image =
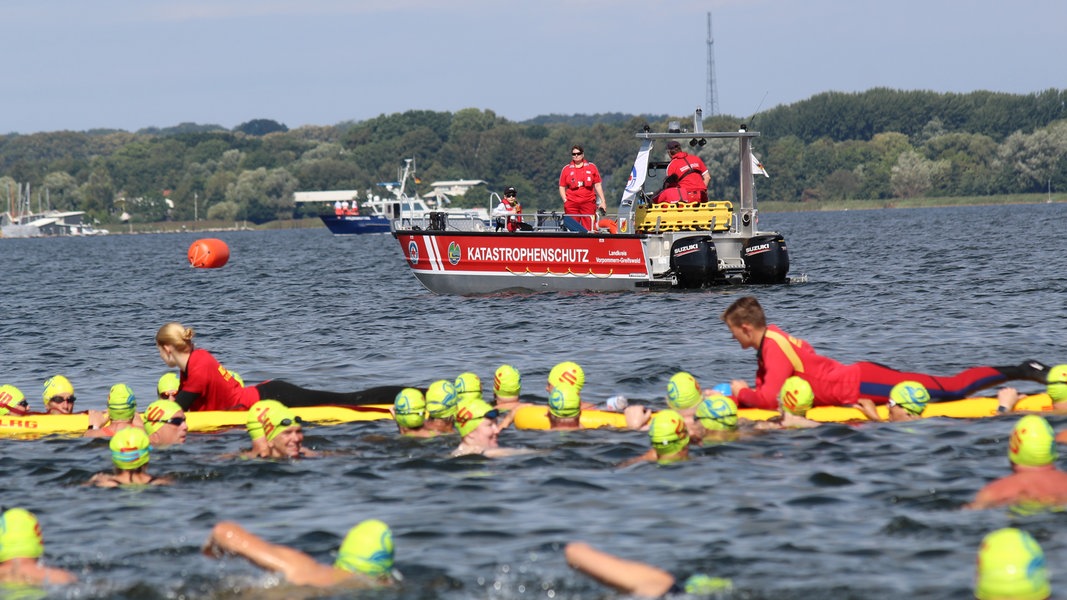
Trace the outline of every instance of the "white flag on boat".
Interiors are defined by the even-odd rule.
[[[651,140],[644,140],[637,156],[629,178],[626,184],[620,203],[621,206],[631,206],[637,194],[641,189],[645,181],[648,168],[649,156],[652,144]]]
[[[750,150],[750,155],[752,167],[752,171],[754,175],[759,174],[769,177],[768,173],[758,158]]]

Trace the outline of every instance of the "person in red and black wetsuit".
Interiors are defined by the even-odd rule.
[[[344,393],[306,389],[281,380],[271,380],[246,388],[206,350],[195,348],[192,341],[195,331],[172,321],[161,327],[156,335],[156,344],[161,358],[167,366],[180,368],[180,389],[174,400],[186,411],[229,410],[246,410],[261,399],[277,400],[288,406],[392,404],[394,396],[407,386],[381,386],[361,391]]]
[[[674,139],[667,143],[667,151],[671,158],[666,174],[669,181],[673,181],[680,189],[680,202],[695,203],[707,201],[707,187],[710,182],[710,174],[704,162],[700,157],[683,152],[680,143]]]
[[[778,395],[784,381],[790,376],[797,375],[809,382],[815,394],[814,405],[855,405],[860,398],[867,398],[878,404],[886,403],[892,387],[903,381],[915,381],[926,387],[933,402],[966,398],[975,392],[1011,380],[1027,380],[1045,383],[1049,367],[1032,359],[1017,366],[999,367],[984,366],[972,367],[952,376],[937,376],[920,373],[898,371],[876,363],[862,362],[846,365],[820,355],[805,341],[788,334],[773,324],[767,324],[764,311],[755,297],[747,296],[737,300],[722,313],[721,317],[741,347],[756,349],[759,361],[755,389],[744,380],[732,380],[731,385],[734,399],[738,406],[769,409],[777,409]]]

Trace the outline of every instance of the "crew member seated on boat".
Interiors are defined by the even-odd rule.
[[[513,187],[507,187],[505,190],[500,202],[492,211],[491,216],[494,217],[494,222],[497,232],[506,227],[508,232],[513,232],[517,230],[533,230],[531,226],[522,221],[522,209],[521,205],[517,199],[517,190]]]
[[[667,151],[671,159],[667,169],[667,174],[665,182],[665,190],[657,197],[657,202],[677,202],[696,203],[708,201],[707,187],[710,182],[710,174],[704,162],[700,157],[688,154],[682,150],[681,144],[677,140],[672,140],[667,143]],[[677,188],[676,192],[670,192],[667,188]]]
[[[339,199],[338,201],[335,201],[334,206],[335,215],[340,216],[344,216],[344,211],[342,203]]]

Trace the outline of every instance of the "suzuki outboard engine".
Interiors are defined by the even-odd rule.
[[[675,240],[671,249],[670,266],[677,278],[679,287],[686,288],[700,288],[711,283],[718,274],[718,261],[716,249],[710,237],[706,236],[693,236]]]
[[[749,239],[743,248],[742,255],[748,274],[748,282],[753,283],[780,283],[785,282],[789,267],[788,253],[784,239],[779,233],[770,235],[760,235]]]

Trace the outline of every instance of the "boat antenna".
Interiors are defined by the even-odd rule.
[[[761,100],[756,109],[749,118],[746,123],[742,123],[742,125],[746,130],[753,125],[755,117],[760,113],[761,108],[767,97],[769,93],[769,90],[765,92],[765,93]]]

